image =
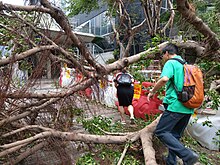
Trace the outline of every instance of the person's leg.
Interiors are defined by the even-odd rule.
[[[119,106],[119,110],[121,118],[121,121],[124,125],[125,121],[125,114],[124,107],[123,106]]]
[[[128,110],[130,114],[130,119],[134,119],[134,109],[132,105],[129,105],[128,108]]]
[[[124,94],[125,96],[124,92],[124,88],[123,87],[119,85],[118,87],[117,85],[117,93],[118,101],[119,105],[118,108],[121,118],[121,123],[124,124],[125,124],[125,113],[124,106],[126,102],[125,103],[124,96],[125,98]]]
[[[171,132],[174,137],[178,140],[180,139],[188,123],[190,117],[188,116],[190,115],[188,115],[184,117],[180,120],[179,121],[175,126]],[[168,152],[167,161],[168,159],[171,163],[172,162],[176,163],[176,155],[173,151],[169,149],[169,154]]]
[[[128,104],[128,110],[130,114],[130,118],[131,124],[134,124],[134,108],[132,104],[134,92],[134,88],[135,87],[131,86],[127,88],[127,92]]]
[[[162,115],[160,120],[155,131],[156,136],[167,146],[169,150],[169,154],[167,158],[167,164],[170,164],[175,165],[176,163],[176,155],[182,159],[184,160],[188,160],[192,155],[192,153],[189,149],[185,148],[183,144],[178,140],[178,137],[180,137],[180,133],[174,131],[177,129],[177,125],[181,126],[179,122],[183,122],[187,125],[188,122],[191,115],[176,113],[165,110]],[[180,132],[184,130],[185,129],[180,129],[182,130],[177,130]],[[182,126],[185,127],[185,125]]]
[[[170,112],[166,110],[165,110],[156,128],[155,133],[158,138],[163,142],[165,143],[160,137],[160,131],[162,131],[162,129],[165,130],[163,131],[171,132],[171,131],[175,125],[174,125],[173,121],[172,123],[172,119],[170,119],[168,113]],[[166,161],[166,165],[176,165],[176,155],[167,145],[168,149],[168,155],[165,161]],[[168,124],[166,129],[164,129],[163,128],[164,127],[164,123],[165,125],[168,120],[171,123],[168,128]],[[173,125],[171,124],[173,123]]]
[[[130,114],[130,118],[131,124],[134,124],[134,109],[132,105],[129,105],[128,108],[128,110]]]
[[[168,149],[168,154],[166,158],[166,165],[176,165],[177,163],[176,159],[176,155],[172,150]]]

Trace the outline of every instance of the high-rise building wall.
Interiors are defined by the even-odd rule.
[[[101,13],[100,13],[94,17],[80,25],[81,26],[77,26],[75,25],[74,31],[84,32],[86,33],[90,33],[96,35],[100,35],[102,36],[110,33],[113,32],[111,22],[109,20],[110,18],[106,16],[106,11],[105,11]],[[112,18],[112,22],[115,23],[115,18]]]
[[[115,43],[113,35],[113,29],[111,23],[113,23],[117,25],[118,20],[117,17],[112,19],[110,23],[110,18],[108,18],[106,14],[107,12],[107,6],[105,5],[100,8],[101,9],[95,10],[93,11],[88,14],[81,14],[77,15],[70,19],[70,24],[71,22],[74,31],[89,33],[96,35],[100,35],[106,38],[106,41],[101,41],[105,43],[103,47],[103,43],[100,43],[99,47],[100,46],[104,49],[114,48]],[[139,10],[143,7],[141,7],[141,2],[138,0],[134,0],[134,1],[126,6],[127,10],[131,13],[132,18],[135,19],[136,25],[142,22],[145,18],[145,16],[143,10]],[[147,35],[146,31],[145,33],[143,32],[145,36],[144,38],[142,34],[138,34],[135,36],[135,40],[133,44],[133,48],[131,50],[130,55],[135,54],[141,51],[143,51],[145,44]],[[163,0],[162,11],[163,12],[167,10],[167,1]],[[108,42],[109,46],[106,46]]]

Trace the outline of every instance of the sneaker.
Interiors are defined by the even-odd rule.
[[[134,119],[135,118],[131,118],[130,120],[130,124],[135,124]]]
[[[125,121],[121,121],[121,124],[124,125],[127,123]]]
[[[198,162],[199,157],[200,156],[195,153],[193,153],[193,157],[189,160],[185,162],[184,161],[184,165],[193,165],[197,162]]]

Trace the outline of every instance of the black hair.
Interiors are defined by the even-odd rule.
[[[128,71],[124,68],[122,68],[121,71],[122,73],[126,73]]]
[[[173,55],[174,54],[178,54],[178,48],[175,44],[171,43],[168,43],[162,50],[162,54],[166,53],[166,50],[169,54]]]

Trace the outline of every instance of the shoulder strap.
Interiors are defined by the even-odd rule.
[[[168,60],[175,60],[179,62],[184,65],[185,63],[186,65],[186,61],[184,60],[182,60],[178,58],[172,58]]]
[[[183,65],[187,63],[186,62],[185,60],[182,60],[178,58],[172,58],[168,60],[175,60],[179,62]],[[171,83],[172,83],[176,92],[177,94],[178,92],[178,90],[175,84],[173,79],[175,78],[173,76],[171,79]]]
[[[116,74],[116,78],[123,74],[124,73],[120,72]]]
[[[178,92],[178,90],[174,82],[173,77],[169,80],[171,80],[171,84],[172,84],[177,94]]]

